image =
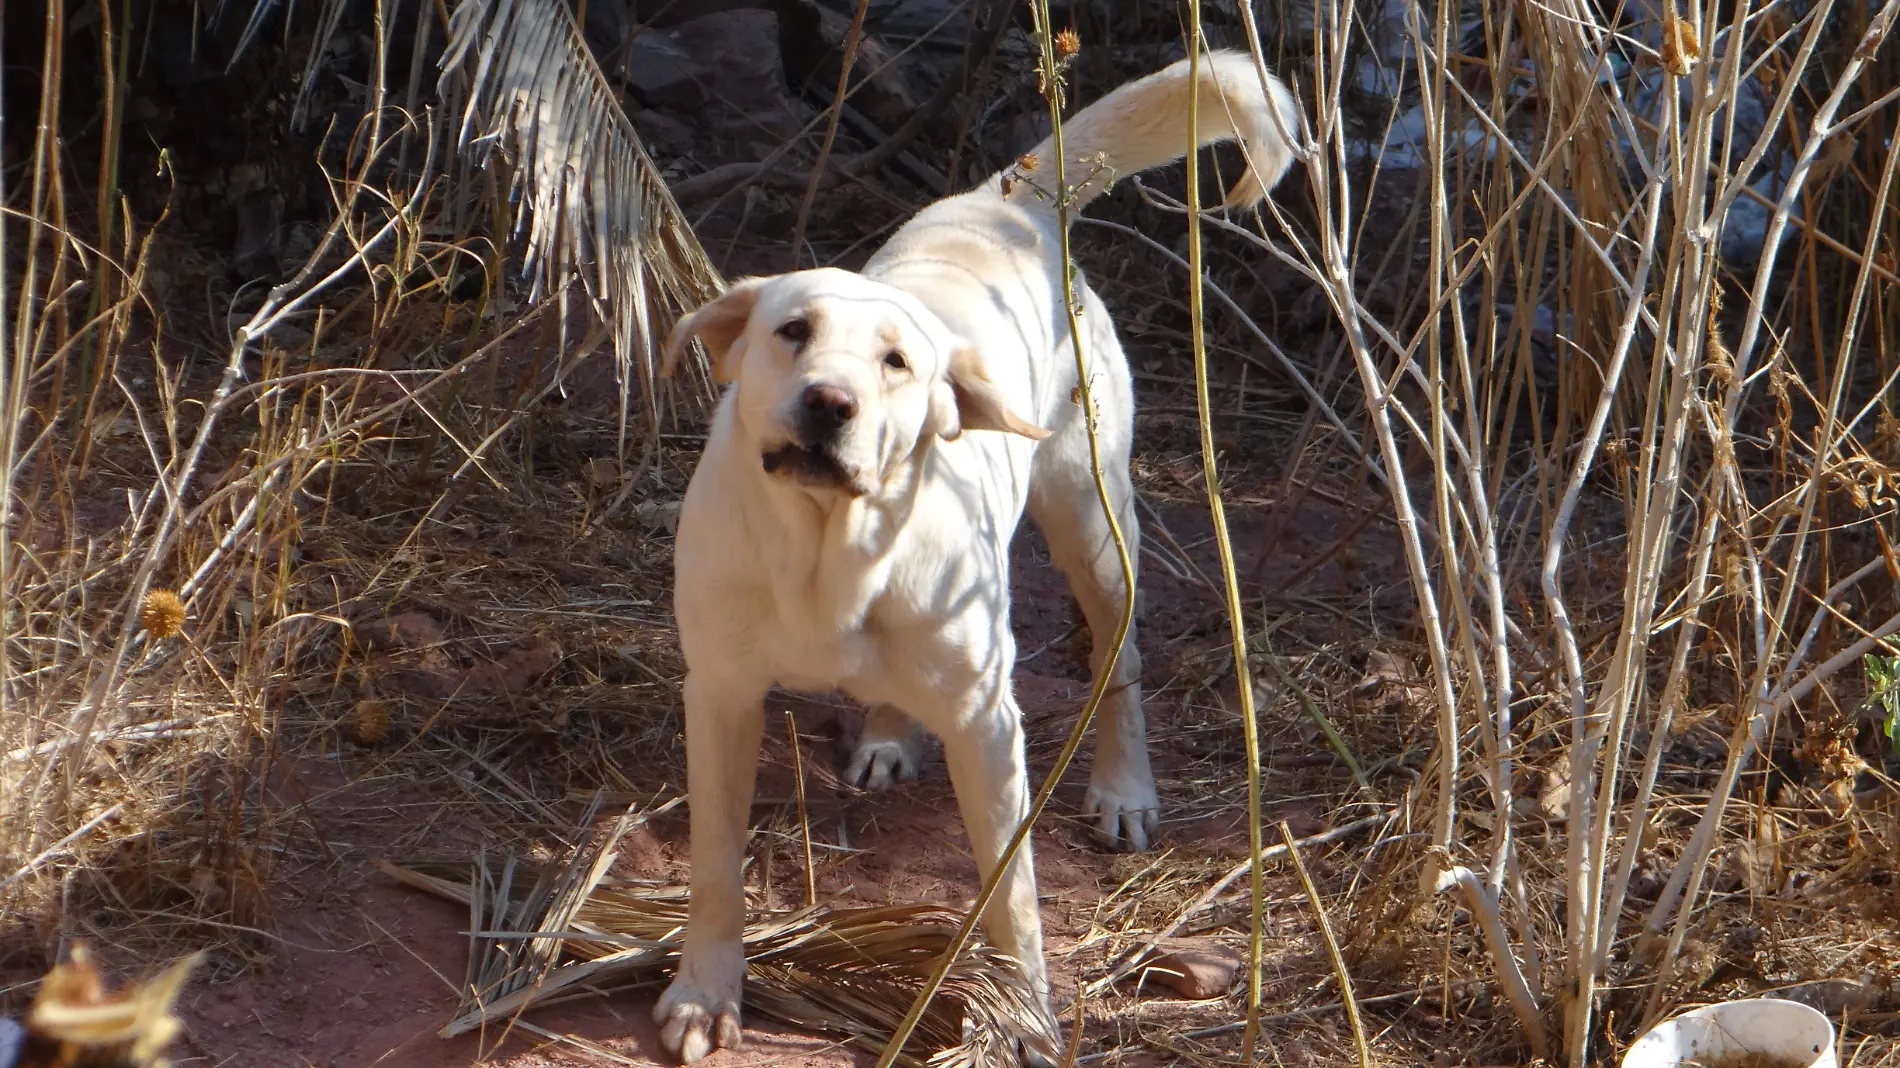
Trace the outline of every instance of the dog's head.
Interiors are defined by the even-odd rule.
[[[860,495],[872,492],[929,437],[953,439],[966,430],[1000,430],[1040,439],[1048,433],[1009,410],[999,389],[986,372],[980,354],[913,296],[901,289],[842,270],[820,269],[740,281],[720,297],[680,320],[667,339],[662,373],[669,373],[687,344],[696,337],[705,345],[716,380],[735,384],[739,433],[758,451],[765,472],[811,488]]]

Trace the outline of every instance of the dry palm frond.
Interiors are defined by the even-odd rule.
[[[623,376],[637,363],[642,379],[651,382],[652,310],[698,305],[724,287],[643,147],[563,0],[461,0],[451,18],[451,40],[441,62],[445,80],[461,72],[471,83],[458,143],[482,156],[498,148],[510,155],[521,212],[516,224],[528,224],[526,263],[538,295],[560,291],[577,274],[601,318],[611,326]],[[648,391],[649,415],[658,412]]]
[[[513,168],[510,202],[520,205],[515,227],[528,230],[524,269],[534,281],[534,300],[563,290],[578,277],[600,319],[611,327],[623,385],[623,416],[632,373],[651,384],[650,344],[656,333],[653,316],[704,303],[723,289],[725,281],[710,262],[623,111],[564,0],[458,0],[450,17],[450,39],[441,58],[443,102],[466,99],[457,144],[481,163],[499,149]],[[301,127],[318,60],[337,29],[346,0],[325,0],[318,13],[309,65],[303,74],[291,121]],[[232,64],[254,43],[277,0],[257,0],[231,59]],[[657,420],[657,406],[647,390],[647,415]],[[458,75],[468,79],[463,87],[450,84]]]
[[[17,1068],[38,1068],[57,1065],[81,1068],[165,1068],[170,1062],[160,1056],[182,1028],[170,1011],[183,984],[198,959],[196,955],[183,959],[149,982],[108,995],[103,980],[85,945],[75,945],[68,960],[55,966],[45,977],[25,1020],[25,1050]]]
[[[635,821],[624,818],[599,850],[577,852],[572,863],[525,872],[514,858],[381,865],[398,881],[470,907],[473,927],[468,994],[457,1017],[440,1031],[446,1037],[512,1018],[524,1010],[552,1003],[579,982],[591,987],[660,980],[677,960],[688,914],[685,889],[623,883],[605,877],[615,842]],[[832,910],[819,905],[786,912],[753,912],[742,934],[749,964],[745,1000],[754,1011],[787,1024],[837,1035],[873,1051],[882,1049],[958,928],[962,915],[946,906],[918,905]],[[910,1043],[912,1051],[898,1063],[960,1068],[1016,1064],[1019,1042],[1054,1061],[1057,1029],[1014,959],[979,945],[963,952]]]

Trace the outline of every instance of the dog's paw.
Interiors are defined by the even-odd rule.
[[[1099,776],[1091,782],[1084,799],[1082,814],[1093,822],[1092,831],[1099,843],[1112,849],[1135,852],[1144,851],[1159,828],[1159,802],[1151,777],[1120,777],[1127,781],[1109,780]]]
[[[914,780],[919,774],[920,760],[912,745],[896,739],[867,739],[859,743],[847,767],[844,778],[847,783],[862,789],[877,791],[885,790],[901,781]]]
[[[743,977],[742,960],[738,972],[729,979],[723,976],[709,980],[704,974],[708,969],[692,969],[686,964],[655,1006],[653,1017],[661,1026],[661,1041],[666,1050],[687,1064],[695,1063],[716,1048],[738,1048],[742,1043],[740,1006]]]

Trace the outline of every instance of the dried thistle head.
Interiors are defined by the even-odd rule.
[[[1746,586],[1746,567],[1742,555],[1731,546],[1726,546],[1723,551],[1720,561],[1721,574],[1725,595],[1740,597]]]
[[[1873,448],[1883,454],[1890,454],[1900,453],[1900,420],[1891,409],[1883,406],[1876,413]]]
[[[366,699],[357,702],[352,711],[348,727],[351,742],[367,747],[379,744],[387,737],[390,719],[389,710],[383,702],[375,699]]]
[[[1055,54],[1059,61],[1066,61],[1078,54],[1081,49],[1079,37],[1073,29],[1064,29],[1056,35],[1053,43]]]
[[[1715,323],[1710,321],[1707,340],[1708,360],[1706,368],[1712,380],[1726,386],[1733,382],[1735,375],[1735,365],[1733,357],[1726,346]]]
[[[1605,437],[1600,446],[1600,452],[1605,462],[1616,475],[1621,476],[1628,474],[1629,466],[1628,441],[1620,436]]]
[[[1026,173],[1036,171],[1040,163],[1039,157],[1034,152],[1026,152],[1017,158],[1016,165],[1017,169]]]
[[[1782,363],[1777,361],[1771,369],[1768,379],[1768,393],[1785,409],[1790,402],[1790,380],[1791,376]]]
[[[1660,49],[1661,63],[1668,72],[1679,77],[1686,76],[1700,57],[1701,51],[1697,33],[1692,23],[1672,14],[1666,17]]]
[[[141,606],[139,617],[142,629],[156,639],[168,639],[179,634],[186,620],[186,607],[176,592],[165,589],[155,588],[148,591]]]

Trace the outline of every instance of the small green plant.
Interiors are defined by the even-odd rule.
[[[1885,712],[1882,729],[1896,753],[1900,755],[1900,656],[1883,656],[1879,654],[1869,654],[1863,659],[1868,686],[1868,701]]]

